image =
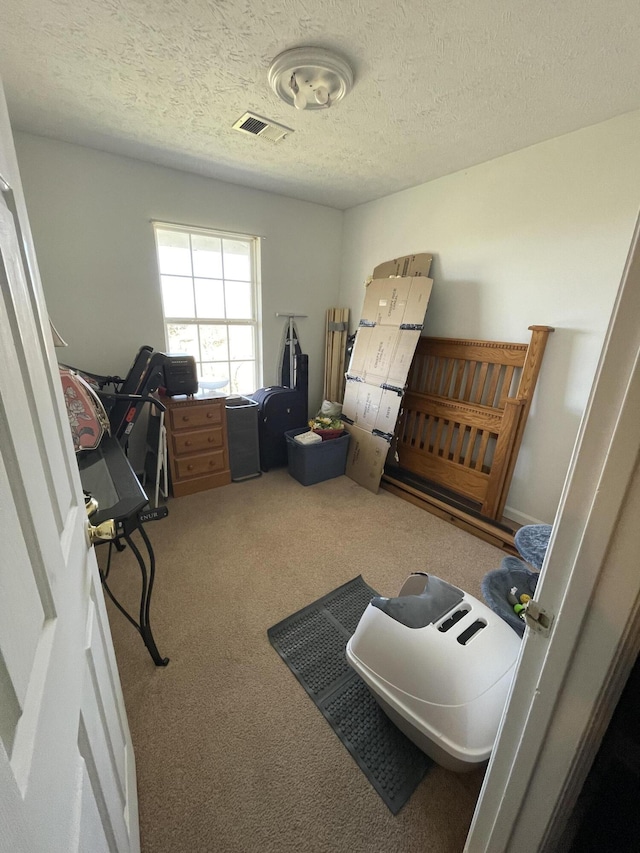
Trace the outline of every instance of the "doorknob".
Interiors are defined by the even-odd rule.
[[[112,519],[108,519],[95,526],[88,521],[87,524],[87,532],[90,545],[94,545],[98,542],[103,541],[112,540],[116,538],[116,522]]]

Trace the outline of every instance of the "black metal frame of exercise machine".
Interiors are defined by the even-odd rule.
[[[126,456],[127,446],[131,432],[144,404],[149,403],[164,411],[164,405],[151,396],[163,382],[163,368],[167,359],[165,353],[155,352],[148,346],[142,346],[138,352],[126,377],[97,375],[69,367],[90,383],[105,406],[110,424],[111,436],[105,436],[97,450],[80,453],[78,460],[83,488],[98,499],[99,510],[89,518],[94,530],[106,522],[111,526],[103,539],[96,535],[95,544],[110,544],[106,567],[99,572],[104,589],[114,604],[139,633],[156,666],[166,666],[170,660],[159,653],[150,626],[150,607],[155,575],[155,555],[150,541],[143,526],[146,522],[163,518],[168,514],[167,508],[144,509],[148,504],[148,498]],[[130,614],[113,593],[108,583],[113,547],[120,552],[124,550],[127,544],[138,563],[141,574],[141,591],[138,620]],[[93,483],[91,472],[93,466],[101,466],[105,470],[112,485],[111,498],[105,496],[101,499],[98,486]],[[146,556],[131,538],[137,530],[141,538]],[[113,493],[117,494],[117,501],[109,507],[104,505],[114,498]]]

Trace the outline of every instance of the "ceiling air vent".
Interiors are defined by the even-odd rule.
[[[252,113],[246,112],[232,126],[235,130],[265,139],[272,142],[278,142],[294,130],[281,125]]]

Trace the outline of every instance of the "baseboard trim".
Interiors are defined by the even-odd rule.
[[[548,523],[518,511],[512,507],[506,505],[505,510],[505,516],[514,521],[519,526],[544,524]]]

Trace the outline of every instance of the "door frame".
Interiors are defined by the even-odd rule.
[[[640,648],[640,574],[637,570],[640,547],[640,418],[640,223],[638,219],[589,400],[578,435],[535,598],[555,618],[548,638],[526,630],[512,687],[464,851],[532,851],[555,850]]]

